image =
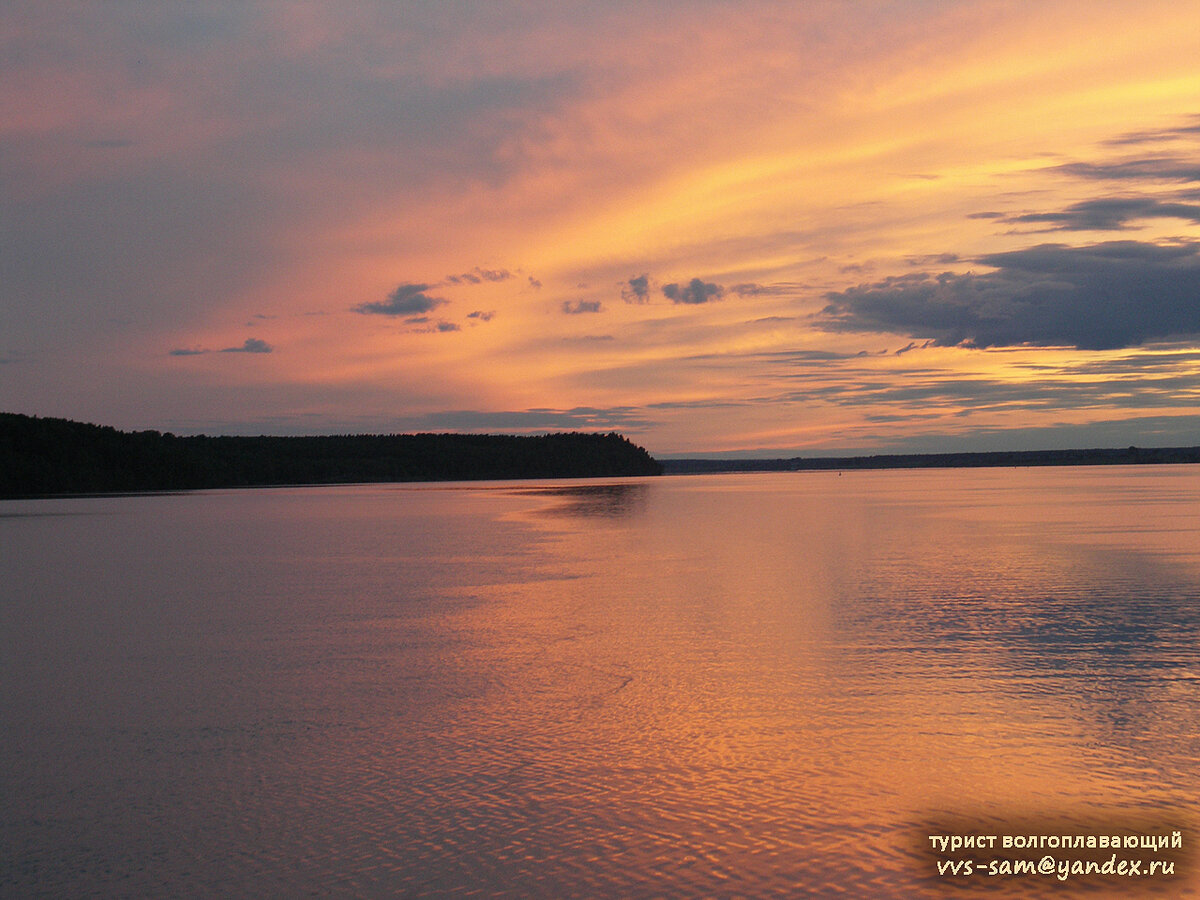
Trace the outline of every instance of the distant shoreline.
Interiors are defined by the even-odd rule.
[[[665,475],[759,472],[941,468],[1034,467],[1057,466],[1140,465],[1200,463],[1200,446],[1163,448],[1099,448],[1087,449],[904,454],[886,454],[851,457],[752,459],[659,459]]]
[[[105,426],[0,412],[0,499],[176,492],[219,488],[321,486],[326,485],[715,474],[728,473],[960,468],[1183,464],[1200,463],[1200,446],[900,454],[759,459],[657,459],[618,433],[562,433],[531,436],[460,434],[333,435],[304,437],[177,436],[154,431],[124,432]]]

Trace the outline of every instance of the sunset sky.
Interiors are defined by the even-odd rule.
[[[788,454],[1200,444],[1200,1],[1100,2],[538,2],[52,3],[11,0],[0,7],[0,410],[179,433],[302,434],[334,432],[618,430],[657,455]]]

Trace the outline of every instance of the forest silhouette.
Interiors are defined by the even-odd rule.
[[[469,434],[425,434],[298,436],[182,436],[154,431],[122,432],[113,427],[0,412],[0,497],[175,490],[305,484],[661,475],[662,467],[644,450],[617,433],[561,433],[532,436]]]

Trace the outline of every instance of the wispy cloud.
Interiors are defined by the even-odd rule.
[[[1092,230],[1125,230],[1135,221],[1156,218],[1174,218],[1200,224],[1200,205],[1164,201],[1147,197],[1114,197],[1082,201],[1071,205],[1061,212],[1039,213],[1028,213],[1006,217],[1004,221],[1015,224],[1048,224],[1051,230],[1071,231]]]
[[[480,284],[486,282],[501,282],[517,277],[506,269],[485,269],[477,266],[472,271],[456,275],[449,275],[444,279],[445,283],[457,285],[462,284]]]
[[[408,333],[436,334],[461,331],[461,326],[456,323],[439,319],[434,319],[428,316],[415,316],[404,320],[405,325],[414,326],[407,329]]]
[[[1105,142],[1109,146],[1118,146],[1134,144],[1170,142],[1182,138],[1194,139],[1200,136],[1200,115],[1194,115],[1190,117],[1191,124],[1130,132],[1120,135]]]
[[[1065,164],[1057,167],[1058,171],[1082,178],[1119,181],[1132,180],[1149,180],[1170,182],[1189,181],[1200,181],[1200,165],[1189,159],[1171,156],[1164,156],[1105,163],[1093,163],[1081,162]]]
[[[602,301],[580,300],[575,301],[563,301],[561,307],[563,314],[573,315],[589,313],[599,313],[602,309]]]
[[[545,408],[499,411],[461,409],[405,418],[399,425],[407,430],[436,430],[526,432],[579,429],[597,430],[618,429],[636,430],[650,425],[651,421],[645,410],[634,407],[596,407],[581,406],[565,409]]]
[[[168,351],[168,355],[180,357],[202,355],[214,352],[225,353],[240,353],[263,354],[272,353],[275,349],[264,340],[252,337],[246,339],[241,345],[226,347],[216,351],[201,347],[185,348],[176,348]]]
[[[796,293],[799,286],[793,283],[786,283],[762,284],[750,282],[735,284],[729,287],[729,292],[741,297],[763,297],[784,296]]]

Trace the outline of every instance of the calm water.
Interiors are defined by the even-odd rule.
[[[1200,467],[763,474],[621,481],[341,487],[0,502],[0,893],[4,896],[502,896],[514,897],[869,896],[1200,896],[1190,851],[1200,834]],[[1175,859],[1176,878],[937,877],[928,833],[1171,833],[1183,831],[1184,853],[1121,851],[1121,858]],[[1046,852],[996,850],[966,856],[1040,859]]]

